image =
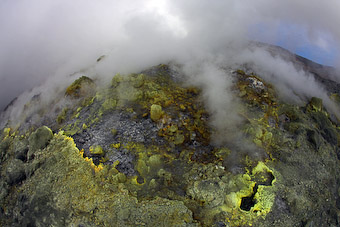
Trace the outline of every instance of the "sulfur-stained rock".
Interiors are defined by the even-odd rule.
[[[102,147],[98,145],[94,146],[91,146],[89,149],[91,154],[94,155],[102,156],[106,154],[105,153]]]
[[[153,104],[151,107],[150,112],[150,116],[153,121],[157,121],[161,118],[163,113],[162,108],[160,105]]]
[[[111,85],[111,86],[115,88],[116,87],[124,80],[123,76],[118,73],[112,78]]]
[[[184,135],[180,133],[176,133],[175,137],[174,138],[174,143],[175,145],[179,145],[183,143],[185,140],[185,136]]]
[[[103,104],[102,105],[102,106],[104,110],[105,111],[115,109],[115,108],[117,105],[117,100],[111,98],[106,100],[105,100]]]
[[[297,122],[301,120],[301,118],[303,115],[302,111],[300,110],[298,106],[288,105],[289,104],[285,104],[280,106],[278,114],[280,116],[280,120],[284,122]]]
[[[37,150],[45,148],[51,139],[52,139],[53,135],[52,130],[45,126],[43,126],[39,128],[34,132],[33,132],[29,138],[29,150],[27,156],[28,154],[27,160],[31,159],[34,154]]]
[[[138,74],[137,76],[131,77],[131,81],[133,85],[135,88],[139,88],[143,86],[145,78],[145,75],[143,74]]]
[[[192,227],[197,226],[193,221],[192,212],[185,206],[183,202],[170,200],[162,198],[157,198],[150,201],[144,201],[140,203],[137,203],[136,199],[130,198],[126,196],[116,196],[115,200],[109,202],[105,201],[104,203],[98,205],[98,210],[96,214],[98,221],[104,226],[109,226],[113,223],[118,224],[115,226],[177,226],[181,227],[192,226]]]
[[[222,181],[205,180],[203,181],[196,181],[192,186],[188,188],[187,193],[195,199],[200,201],[204,203],[204,207],[209,208],[213,208],[219,206],[220,206],[224,203],[225,197],[224,186]]]
[[[67,114],[69,110],[68,108],[64,108],[59,114],[56,120],[58,124],[62,124],[65,120],[67,116]]]
[[[76,105],[58,106],[52,121],[46,120],[22,129],[5,129],[0,138],[1,173],[0,184],[0,226],[241,226],[295,226],[304,225],[323,226],[325,222],[330,226],[339,226],[337,215],[340,204],[338,185],[340,173],[339,163],[340,155],[338,144],[340,127],[315,97],[306,107],[289,104],[275,95],[270,85],[258,76],[239,71],[236,79],[241,81],[235,88],[243,92],[237,111],[245,120],[238,129],[231,127],[222,134],[209,121],[214,119],[213,113],[204,107],[204,90],[194,91],[182,85],[178,74],[162,64],[144,72],[122,77],[118,74],[112,81],[112,86],[107,85],[86,101],[70,100]],[[30,127],[38,127],[44,124],[61,133],[53,134],[48,128],[43,127],[30,134]],[[217,144],[215,136],[233,138]],[[58,125],[55,119],[60,111]],[[27,148],[29,160],[25,163]],[[69,101],[71,97],[62,97]],[[225,121],[231,120],[226,116]]]
[[[313,111],[321,111],[323,106],[322,101],[322,99],[316,97],[312,97],[308,105],[309,108]]]
[[[73,82],[66,90],[65,95],[75,98],[78,98],[89,95],[94,93],[95,89],[95,85],[93,81],[93,80],[88,77],[84,76],[82,76]]]

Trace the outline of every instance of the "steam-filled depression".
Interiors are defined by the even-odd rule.
[[[340,73],[338,69],[340,41],[340,1],[294,0],[279,1],[265,0],[99,0],[0,0],[0,226],[187,226],[340,226],[340,126]]]
[[[276,86],[283,97],[296,102],[312,96],[322,97],[329,110],[337,114],[336,109],[320,84],[313,79],[302,67],[298,67],[282,55],[272,55],[265,45],[257,45],[256,41],[282,45],[294,53],[303,47],[307,58],[309,53],[320,51],[320,56],[325,55],[334,56],[326,64],[337,66],[340,30],[337,25],[340,3],[334,0],[321,3],[315,0],[273,2],[268,0],[252,1],[237,1],[233,0],[208,2],[203,0],[193,1],[146,0],[142,1],[122,0],[96,2],[92,1],[42,1],[38,0],[26,1],[13,1],[5,0],[0,3],[0,28],[2,32],[0,39],[0,108],[4,109],[14,99],[11,108],[7,110],[7,115],[14,119],[20,115],[24,105],[36,95],[41,93],[42,103],[49,103],[79,75],[84,73],[104,83],[117,72],[123,73],[138,72],[156,64],[173,62],[184,65],[185,74],[191,83],[201,86],[204,91],[208,107],[216,118],[226,113],[232,113],[237,102],[230,91],[232,80],[229,74],[231,68],[251,67]],[[329,76],[334,80],[339,80],[335,71]],[[100,56],[104,56],[101,61],[95,62]],[[289,34],[289,28],[294,28]]]

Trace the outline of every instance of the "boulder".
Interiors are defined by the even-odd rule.
[[[37,150],[45,148],[48,144],[51,139],[52,139],[53,135],[52,130],[45,126],[43,126],[39,128],[34,132],[33,132],[29,138],[29,150],[27,155],[27,159],[30,160],[33,156],[34,154]]]
[[[95,92],[95,85],[94,81],[90,78],[85,76],[82,76],[76,80],[66,89],[65,94],[67,96],[75,98],[85,97],[89,95],[93,95]]]
[[[8,184],[12,185],[16,184],[20,182],[26,178],[25,171],[25,167],[23,161],[22,161],[18,159],[13,159],[8,165],[6,171],[6,180]]]
[[[153,121],[158,121],[161,117],[163,113],[162,108],[160,105],[153,104],[151,107],[150,112],[150,116]]]
[[[28,140],[26,139],[15,139],[13,143],[14,148],[14,152],[15,158],[20,159],[20,160],[25,161],[27,156],[28,148]]]
[[[323,106],[322,101],[322,99],[316,97],[312,97],[308,105],[308,108],[313,111],[321,111]]]

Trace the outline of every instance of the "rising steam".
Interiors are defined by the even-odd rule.
[[[0,3],[0,69],[0,108],[2,109],[15,97],[24,92],[7,115],[14,119],[22,112],[24,104],[37,94],[42,92],[43,102],[47,103],[54,99],[65,87],[78,76],[84,73],[89,76],[98,78],[104,82],[118,72],[124,73],[137,72],[154,65],[171,61],[183,64],[184,73],[193,84],[202,87],[207,103],[207,107],[211,112],[213,117],[212,124],[223,129],[233,126],[229,124],[219,124],[227,115],[235,125],[239,121],[237,115],[233,110],[237,109],[237,102],[230,91],[232,80],[225,68],[248,64],[258,73],[277,87],[281,95],[291,101],[302,102],[306,97],[317,96],[323,98],[328,109],[338,112],[324,90],[310,75],[279,56],[274,57],[264,48],[249,48],[250,37],[274,43],[278,36],[279,27],[283,24],[292,24],[297,27],[308,31],[307,42],[325,49],[330,48],[338,49],[340,41],[339,11],[340,7],[339,1],[333,0],[322,2],[315,0],[288,1],[254,0],[219,0],[215,1],[193,0],[184,1],[178,0],[146,0],[142,1],[120,0],[85,1],[81,0],[68,1],[64,0],[57,1],[49,0],[13,1],[5,0]],[[292,50],[302,42],[298,37],[290,36]],[[97,57],[105,55],[102,61],[95,64]],[[248,34],[252,31],[262,31],[266,29],[264,33],[256,32]]]

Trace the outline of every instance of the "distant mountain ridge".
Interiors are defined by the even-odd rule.
[[[261,47],[266,49],[273,56],[277,56],[281,57],[285,61],[293,63],[295,67],[311,74],[315,77],[315,79],[321,83],[325,86],[327,91],[331,93],[340,93],[340,73],[337,69],[333,67],[320,64],[301,56],[293,53],[282,47],[264,43],[258,42],[252,42],[250,45]]]

